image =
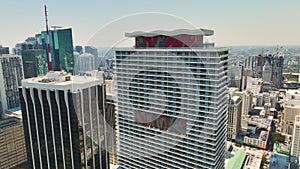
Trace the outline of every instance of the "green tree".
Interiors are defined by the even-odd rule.
[[[284,136],[280,133],[276,132],[274,135],[273,140],[274,142],[283,143],[285,142],[285,136]]]
[[[268,156],[264,155],[263,154],[261,163],[260,168],[262,169],[265,163],[266,165],[267,162],[267,157]]]

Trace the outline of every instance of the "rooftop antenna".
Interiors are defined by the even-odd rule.
[[[46,30],[47,37],[48,45],[47,43],[47,48],[49,60],[49,71],[53,71],[52,59],[50,49],[50,40],[49,35],[48,22],[47,7],[48,6],[44,5],[45,13]]]
[[[61,26],[51,26],[51,28],[53,28],[55,30],[63,27]]]

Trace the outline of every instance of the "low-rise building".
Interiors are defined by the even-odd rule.
[[[266,149],[267,147],[267,142],[269,135],[268,131],[263,131],[265,130],[258,129],[255,133],[248,136],[244,136],[244,140],[243,140],[245,144],[259,148]]]
[[[242,120],[242,127],[244,127],[243,130],[240,131],[237,137],[236,142],[239,142],[251,146],[259,148],[266,149],[267,147],[267,143],[269,135],[269,131],[271,130],[272,117],[266,118],[261,118],[258,116],[249,116],[248,119],[244,120]]]
[[[27,160],[25,143],[22,119],[21,116],[21,111],[19,110],[17,111],[8,111],[6,114],[5,118],[1,119],[0,120],[0,168],[3,169],[7,169],[15,166],[26,161]]]
[[[277,154],[272,154],[270,159],[269,168],[270,169],[299,169],[299,163],[298,165],[299,160],[296,158],[292,156],[288,156]]]
[[[289,124],[293,125],[295,118],[296,115],[300,115],[300,100],[290,99],[291,100],[286,100],[285,104],[284,105],[283,116],[283,120],[288,124]]]

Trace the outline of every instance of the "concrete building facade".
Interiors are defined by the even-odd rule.
[[[26,153],[25,141],[24,136],[23,125],[20,111],[19,110],[17,114],[15,114],[15,112],[10,113],[6,113],[6,117],[2,119],[0,119],[0,168],[2,169],[6,169],[11,168],[17,165],[26,161],[27,160]]]
[[[227,129],[227,139],[231,140],[235,140],[239,131],[241,127],[242,106],[242,101],[240,97],[238,96],[232,96],[234,97],[230,98],[228,108],[228,112]]]
[[[0,119],[2,115],[6,110],[11,109],[18,107],[20,102],[18,90],[19,86],[21,86],[21,81],[24,77],[23,73],[22,60],[20,56],[14,55],[4,55],[0,56],[0,106],[1,104],[0,111]]]
[[[243,92],[242,99],[242,114],[243,116],[247,116],[252,107],[253,95],[253,93],[249,90],[247,90]]]
[[[293,135],[292,135],[293,137],[292,142],[291,155],[295,156],[299,158],[300,158],[300,115],[296,115],[298,116],[295,116],[295,120],[294,124]]]
[[[135,46],[130,48],[115,48],[115,53],[117,100],[117,126],[120,131],[117,135],[118,151],[118,164],[120,168],[172,168],[176,169],[187,168],[224,168],[224,164],[227,121],[228,99],[227,75],[228,71],[228,48],[216,48],[211,44],[203,44],[203,36],[213,35],[213,31],[204,29],[190,30],[179,29],[172,31],[135,32],[124,35],[135,38]]]

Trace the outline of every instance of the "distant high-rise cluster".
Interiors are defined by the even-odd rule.
[[[247,57],[244,64],[245,66],[245,71],[246,75],[251,76],[255,78],[262,78],[264,82],[273,84],[276,88],[278,88],[282,87],[283,75],[283,63],[284,59],[283,55],[276,53],[278,54],[260,54],[257,56],[251,56]]]

